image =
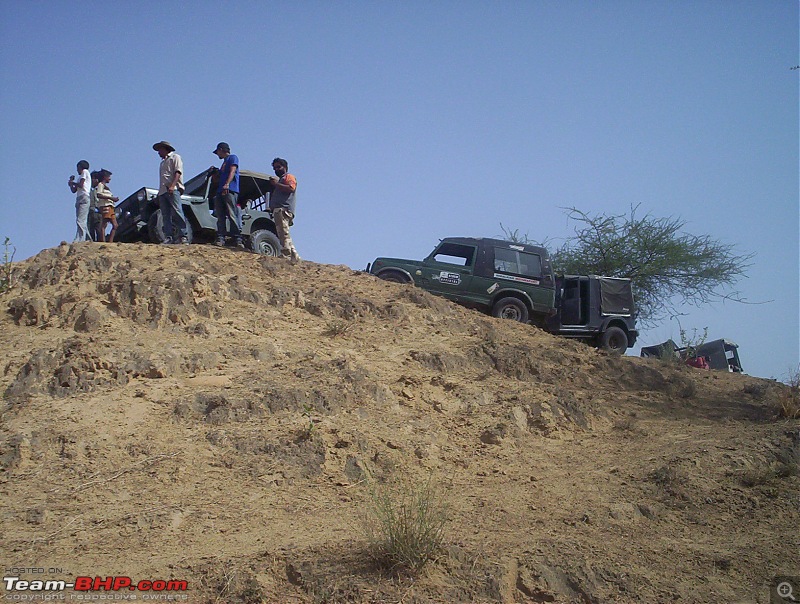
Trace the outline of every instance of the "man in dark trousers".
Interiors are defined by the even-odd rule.
[[[162,244],[171,244],[175,243],[188,244],[187,222],[182,209],[181,195],[184,191],[183,174],[183,165],[181,157],[175,152],[175,148],[168,141],[161,141],[153,145],[153,149],[157,151],[162,160],[159,169],[159,184],[158,199],[163,221],[163,229],[165,238]]]
[[[230,234],[237,248],[244,249],[241,231],[241,210],[238,205],[239,185],[239,161],[237,156],[231,153],[229,144],[221,141],[213,152],[224,162],[219,169],[219,180],[214,202],[215,213],[217,220],[217,236],[216,245],[224,248],[226,241],[226,218],[230,225]]]
[[[282,256],[290,259],[293,263],[299,261],[300,257],[295,248],[290,235],[289,228],[293,223],[293,219],[295,215],[295,207],[297,182],[295,177],[288,173],[288,164],[286,160],[281,158],[275,158],[272,163],[273,169],[278,178],[270,177],[274,187],[270,195],[269,207],[272,212],[277,232],[282,248]]]

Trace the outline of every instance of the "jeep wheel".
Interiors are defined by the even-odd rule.
[[[165,236],[163,228],[163,219],[160,208],[154,212],[150,217],[148,221],[147,228],[148,238],[151,243],[161,243],[165,240]],[[193,240],[193,228],[187,217],[186,222],[187,239],[190,244]]]
[[[524,323],[528,323],[529,315],[527,307],[524,302],[516,298],[511,297],[507,297],[501,299],[495,303],[492,309],[492,316],[499,318],[508,319]]]
[[[381,279],[390,282],[401,283],[405,284],[410,282],[407,276],[397,271],[391,270],[393,271],[385,271],[377,276]]]
[[[627,336],[624,330],[618,327],[612,326],[607,329],[600,337],[600,347],[615,354],[622,354],[628,349],[628,341]]]
[[[252,233],[250,237],[250,247],[252,251],[262,255],[276,257],[280,255],[282,248],[279,238],[275,234],[268,230],[264,229],[260,229]]]

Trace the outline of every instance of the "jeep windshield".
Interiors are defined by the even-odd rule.
[[[268,175],[248,170],[240,170],[239,175],[240,186],[239,201],[240,205],[244,206],[246,202],[251,202],[250,207],[254,209],[267,210],[268,195],[272,190],[273,186]],[[207,170],[186,181],[184,195],[205,198],[210,198],[215,194],[218,180],[218,174]]]

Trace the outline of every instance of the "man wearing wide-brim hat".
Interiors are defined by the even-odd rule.
[[[153,145],[153,149],[157,151],[162,160],[159,169],[159,183],[158,200],[163,222],[164,240],[161,244],[170,244],[177,243],[188,244],[187,223],[182,209],[181,196],[184,190],[182,160],[171,143],[162,140]]]

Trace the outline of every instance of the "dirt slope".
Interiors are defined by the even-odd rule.
[[[6,571],[16,568],[62,569],[38,578],[67,579],[79,575],[188,580],[187,602],[766,602],[774,574],[800,574],[800,482],[797,475],[800,434],[797,421],[779,420],[775,409],[788,388],[765,380],[671,366],[654,360],[616,358],[532,328],[485,317],[408,286],[386,283],[346,267],[284,261],[205,246],[108,245],[85,243],[47,250],[18,266],[19,284],[0,297],[3,410],[0,437],[0,561]],[[376,568],[359,528],[367,497],[365,470],[375,481],[432,481],[444,490],[451,512],[443,554],[416,577]]]

